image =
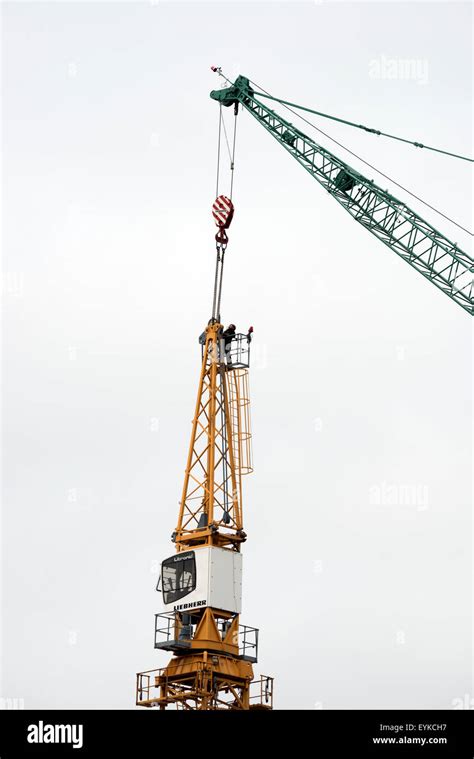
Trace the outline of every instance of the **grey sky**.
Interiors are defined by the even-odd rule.
[[[22,698],[27,708],[132,708],[135,672],[165,665],[168,657],[153,650],[153,614],[161,609],[155,589],[157,562],[171,553],[199,369],[198,336],[210,315],[214,248],[210,207],[214,197],[218,107],[208,96],[219,84],[209,65],[221,65],[231,78],[242,72],[278,96],[429,144],[472,155],[472,6],[467,3],[41,3],[3,2],[3,446],[3,698]],[[234,198],[237,212],[231,228],[223,298],[223,320],[256,329],[251,380],[255,473],[245,480],[245,523],[243,623],[260,628],[260,661],[254,671],[274,675],[277,708],[451,708],[454,700],[472,692],[471,655],[471,326],[469,316],[352,220],[245,112],[239,116]],[[470,165],[319,120],[320,127],[466,227],[473,228]],[[468,236],[413,201],[321,136],[321,143],[402,199],[467,250]]]

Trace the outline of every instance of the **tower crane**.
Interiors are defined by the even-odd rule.
[[[228,242],[227,232],[234,214],[232,195],[234,159],[231,155],[231,197],[218,194],[211,211],[216,225],[216,261],[211,316],[199,340],[201,347],[201,369],[177,524],[171,538],[177,551],[162,562],[157,588],[162,593],[163,611],[155,615],[155,648],[174,654],[166,667],[137,673],[135,704],[146,707],[215,710],[271,709],[273,705],[273,677],[262,675],[254,680],[253,666],[258,656],[258,629],[240,624],[242,600],[242,545],[247,539],[243,523],[242,478],[253,470],[251,443],[249,387],[250,350],[253,328],[238,334],[233,325],[225,331],[221,316],[221,301],[225,255]],[[221,106],[234,106],[235,116],[242,105],[356,220],[469,313],[473,315],[473,259],[401,201],[369,180],[264,104],[259,98],[266,97],[285,105],[295,105],[254,90],[249,79],[241,75],[229,86],[210,93]],[[378,130],[351,124],[379,134]],[[222,76],[221,69],[212,68]]]
[[[248,374],[253,326],[246,334],[224,329],[220,313],[224,261],[228,240],[227,233],[234,211],[231,199],[221,194],[213,204],[213,217],[218,229],[216,236],[216,263],[211,317],[200,339],[202,358],[197,397],[177,525],[172,535],[177,552],[163,561],[157,589],[162,592],[164,612],[155,615],[155,648],[172,652],[173,657],[166,668],[138,673],[136,687],[136,705],[148,707],[217,710],[272,709],[274,679],[265,675],[255,680],[252,665],[257,662],[258,629],[240,624],[242,588],[242,546],[247,536],[243,528],[242,477],[253,470],[252,461]]]

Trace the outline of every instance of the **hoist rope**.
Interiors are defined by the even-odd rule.
[[[383,136],[421,148],[470,162],[474,162],[473,158],[468,157],[426,145],[422,143],[404,138],[372,128],[344,119],[321,112],[284,100],[272,96],[264,91],[260,92],[256,91],[254,95],[270,99],[283,105],[289,106],[301,110],[341,123],[348,125],[379,136]]]
[[[232,151],[231,153],[225,122],[222,111],[222,105],[220,102],[219,115],[218,140],[217,155],[216,198],[219,198],[220,162],[222,134],[223,131],[229,157],[231,177],[230,182],[230,199],[232,199],[236,140],[237,108],[235,110],[234,129]],[[214,284],[212,314],[212,319],[220,320],[220,307],[222,290],[223,272],[225,252],[227,243],[227,239],[224,231],[224,237],[223,239],[216,235],[216,266]]]
[[[226,128],[224,119],[222,119],[222,122],[225,139],[229,158],[230,163],[232,161],[232,157]]]
[[[303,116],[299,114],[290,107],[279,100],[286,109],[329,139],[350,154],[355,157],[380,175],[387,179],[405,192],[406,192],[421,203],[471,236],[474,236],[474,233],[457,222],[442,212],[396,181],[370,163],[319,128]],[[265,92],[264,88],[250,80],[252,84]]]
[[[234,177],[235,157],[236,139],[237,119],[238,109],[239,108],[235,107],[234,118],[234,126],[233,145],[231,161],[231,173],[230,196],[231,201],[232,199],[233,187]]]
[[[216,317],[216,305],[217,295],[218,277],[220,258],[220,251],[218,246],[216,246],[216,250],[217,254],[216,259],[216,264],[214,284],[213,298],[212,315],[213,321]]]
[[[218,136],[217,159],[217,165],[216,188],[216,199],[219,194],[219,185],[220,163],[220,155],[221,137],[222,115],[222,105],[220,102],[219,107],[219,119]]]
[[[220,310],[222,290],[223,272],[224,265],[225,247],[221,247],[221,256],[220,263],[221,261],[220,272],[217,298],[216,311],[216,315],[215,313],[216,319],[220,321]]]
[[[222,105],[220,102],[219,107],[219,123],[218,138],[217,161],[216,195],[217,198],[219,194],[220,162],[222,131],[223,131],[230,164],[230,191],[229,198],[232,199],[234,176],[236,141],[237,115],[237,108],[234,113],[234,125],[232,143],[232,152],[231,150],[224,118],[222,114]]]

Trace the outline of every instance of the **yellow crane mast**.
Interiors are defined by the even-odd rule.
[[[137,674],[136,705],[148,707],[217,710],[271,709],[273,701],[273,678],[264,676],[254,680],[253,664],[257,662],[258,629],[240,624],[242,589],[242,544],[247,538],[243,528],[242,501],[242,477],[252,471],[252,460],[248,373],[253,327],[245,334],[236,332],[233,324],[225,331],[220,316],[224,258],[228,240],[226,232],[232,219],[234,208],[231,200],[221,194],[213,204],[213,217],[219,229],[216,235],[216,264],[212,316],[200,338],[202,361],[197,397],[177,525],[172,537],[177,552],[163,561],[157,589],[162,593],[164,611],[155,615],[155,649],[171,651],[174,655],[166,667]]]

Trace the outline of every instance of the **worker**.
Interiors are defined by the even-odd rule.
[[[200,334],[199,339],[199,344],[204,346],[206,342],[206,330],[205,330]],[[211,318],[208,322],[208,326],[210,326],[215,320]]]
[[[231,351],[232,347],[232,342],[236,335],[236,325],[230,324],[227,329],[222,332],[222,336],[224,340],[224,346],[225,354],[227,361],[227,365],[232,365]]]

